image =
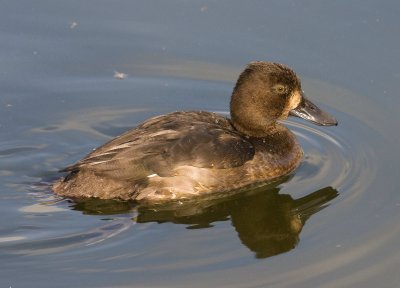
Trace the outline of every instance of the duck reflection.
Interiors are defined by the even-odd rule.
[[[326,187],[295,200],[289,194],[279,194],[279,187],[263,187],[225,197],[204,198],[186,202],[172,202],[149,206],[140,205],[134,208],[139,214],[134,220],[138,223],[155,222],[160,223],[169,222],[188,225],[188,229],[204,228],[211,227],[213,222],[231,220],[232,224],[236,231],[242,243],[255,253],[256,258],[264,258],[286,252],[294,248],[299,241],[299,235],[305,223],[309,217],[327,206],[329,201],[335,198],[339,193],[331,187]],[[132,203],[124,202],[91,200],[75,204],[75,208],[89,214],[105,214],[120,213],[126,211],[132,211]]]

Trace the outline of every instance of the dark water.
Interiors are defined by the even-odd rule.
[[[353,287],[397,287],[399,282],[400,244],[399,144],[399,62],[400,41],[398,36],[400,5],[394,1],[336,1],[332,2],[292,1],[141,1],[3,1],[0,10],[0,213],[0,287]],[[275,185],[251,190],[221,198],[151,207],[139,207],[121,202],[100,202],[72,203],[49,194],[46,182],[58,178],[57,170],[79,159],[96,146],[151,116],[181,109],[202,109],[226,114],[233,83],[244,65],[251,60],[271,60],[285,63],[293,67],[303,79],[303,88],[310,97],[339,119],[339,127],[322,128],[291,118],[287,123],[299,138],[305,153],[304,161],[294,174]],[[115,71],[129,74],[123,81],[114,78]]]

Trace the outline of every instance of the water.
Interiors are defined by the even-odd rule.
[[[3,3],[0,13],[0,88],[0,216],[0,286],[9,287],[281,287],[396,287],[400,280],[397,269],[400,263],[398,218],[400,213],[398,148],[400,143],[397,112],[399,107],[399,38],[395,37],[399,23],[400,5],[391,0],[384,5],[371,1],[341,1],[312,4],[306,1],[241,2],[237,1],[202,2],[180,1],[165,2],[99,1],[9,1]],[[204,199],[200,202],[152,207],[139,207],[121,202],[99,202],[73,203],[56,197],[49,192],[47,183],[59,177],[57,170],[79,159],[95,147],[151,116],[178,110],[198,109],[225,113],[235,79],[245,64],[252,60],[271,60],[289,64],[300,74],[307,95],[339,120],[339,126],[321,128],[297,119],[289,119],[286,124],[295,132],[305,152],[304,161],[296,172],[276,185],[217,199]],[[113,78],[115,71],[128,74],[124,81]]]

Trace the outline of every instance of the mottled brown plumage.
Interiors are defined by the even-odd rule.
[[[265,62],[251,62],[239,77],[233,92],[230,107],[232,120],[213,113],[200,111],[176,112],[152,118],[99,147],[80,161],[62,170],[69,173],[66,177],[55,183],[53,189],[56,194],[70,198],[91,197],[106,199],[142,200],[153,201],[192,197],[200,194],[225,191],[239,188],[251,184],[271,181],[294,170],[301,161],[302,151],[293,134],[284,126],[278,123],[278,119],[286,119],[290,113],[324,125],[333,125],[337,123],[335,119],[314,106],[311,112],[303,108],[309,103],[302,93],[300,81],[292,70],[280,64]]]

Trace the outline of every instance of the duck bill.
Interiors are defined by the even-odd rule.
[[[299,105],[294,109],[289,112],[289,115],[298,117],[309,121],[317,125],[326,126],[336,126],[338,123],[335,117],[322,110],[303,95],[302,94],[302,99]]]

